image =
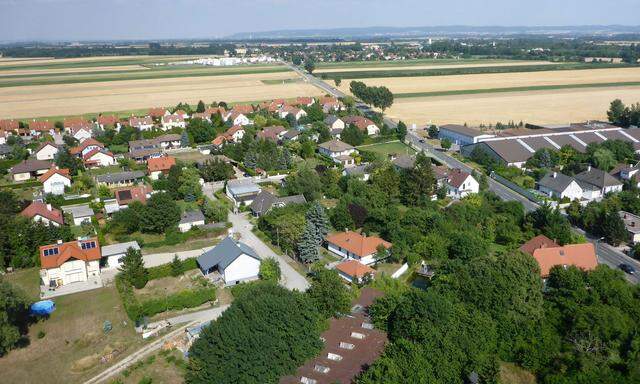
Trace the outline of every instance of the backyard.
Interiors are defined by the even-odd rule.
[[[411,155],[415,154],[415,150],[403,143],[399,141],[390,141],[392,142],[380,143],[376,144],[364,145],[357,147],[358,150],[365,151],[373,152],[382,156],[386,157],[391,154],[398,155],[403,154],[407,155]]]

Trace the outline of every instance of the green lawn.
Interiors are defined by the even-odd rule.
[[[141,337],[135,333],[134,327],[125,314],[114,286],[55,298],[56,310],[49,318],[32,325],[29,331],[30,345],[14,350],[0,359],[0,368],[3,383],[80,383],[105,369],[110,365],[140,347],[144,343]],[[105,334],[102,329],[105,320],[112,322],[112,330]],[[109,363],[101,363],[100,358],[108,355]],[[23,280],[21,276],[13,281]]]
[[[373,144],[369,145],[365,145],[357,147],[358,150],[373,152],[386,157],[391,154],[405,154],[412,155],[416,152],[412,148],[405,144],[399,141],[392,141],[392,142]]]
[[[40,291],[39,286],[40,277],[38,268],[31,268],[19,270],[15,272],[9,273],[4,276],[4,279],[13,285],[23,290],[27,295],[31,299],[35,300],[39,300],[39,295]]]

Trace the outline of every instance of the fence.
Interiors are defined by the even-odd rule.
[[[543,202],[537,196],[526,189],[509,180],[498,174],[493,171],[490,173],[490,177],[498,182],[511,189],[533,202],[542,206]]]

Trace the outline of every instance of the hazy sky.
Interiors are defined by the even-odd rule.
[[[385,26],[476,25],[577,25],[606,24],[639,25],[640,0],[385,0],[140,0],[0,0],[0,41],[48,39],[57,40],[196,38],[222,37],[233,33],[285,29]]]

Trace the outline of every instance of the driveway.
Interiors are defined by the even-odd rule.
[[[144,255],[143,256],[144,263],[147,268],[161,265],[171,263],[175,254],[181,260],[198,257],[203,253],[213,248],[216,245],[212,245],[212,246],[194,250],[182,251],[178,252],[160,253]]]
[[[292,260],[285,256],[278,255],[251,231],[253,226],[247,218],[245,214],[229,214],[229,221],[233,224],[232,231],[240,235],[240,240],[254,249],[261,258],[271,257],[275,259],[279,262],[282,274],[281,284],[291,290],[296,289],[300,291],[305,291],[309,286],[308,281],[289,264]]]

